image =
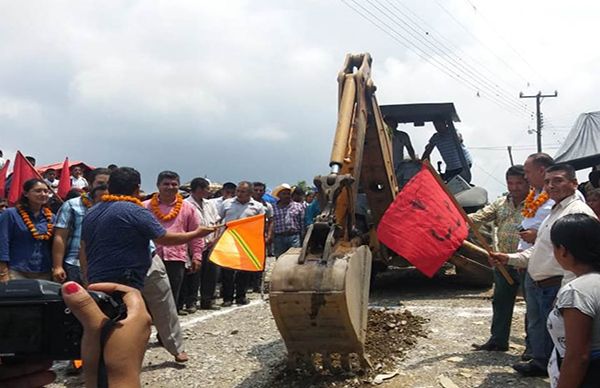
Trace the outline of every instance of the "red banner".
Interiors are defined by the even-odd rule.
[[[452,200],[429,169],[424,164],[420,171],[407,183],[391,205],[386,211],[379,224],[377,232],[379,240],[399,255],[407,260],[427,276],[432,277],[439,269],[453,254],[467,237],[468,233],[468,226],[461,213]]]
[[[62,167],[57,190],[57,194],[60,198],[65,199],[68,193],[71,188],[71,183],[69,167],[69,161],[67,156],[64,162]]]
[[[34,178],[42,178],[39,174],[27,159],[22,155],[20,151],[17,151],[14,164],[12,179],[8,196],[8,200],[9,204],[13,204],[17,202],[22,192],[22,185],[28,180]]]
[[[6,160],[4,165],[0,171],[0,198],[5,198],[5,187],[8,170],[10,164],[10,160]]]

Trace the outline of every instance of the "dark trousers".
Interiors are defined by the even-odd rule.
[[[521,276],[517,270],[511,267],[506,267],[507,271],[514,281],[514,285],[509,285],[507,281],[497,269],[494,269],[494,287],[492,303],[493,312],[490,342],[500,346],[508,346],[515,300],[521,281]]]
[[[200,271],[200,291],[201,307],[207,307],[211,305],[215,297],[216,287],[218,277],[219,267],[208,259],[210,254],[209,250],[205,250],[203,253],[203,259]]]
[[[76,265],[69,264],[65,262],[63,265],[65,271],[67,276],[67,281],[73,281],[80,284],[83,284],[81,277],[81,275],[80,266]]]
[[[179,297],[181,289],[183,283],[186,270],[185,267],[185,262],[179,261],[164,261],[165,267],[175,302],[179,301]]]
[[[195,272],[186,272],[184,276],[183,282],[181,287],[180,294],[177,306],[180,311],[184,306],[188,308],[195,306],[198,300],[198,294],[200,286],[201,276],[201,271]]]
[[[230,302],[234,301],[234,292],[236,300],[241,300],[245,298],[251,272],[245,271],[238,271],[226,268],[221,268],[223,291],[223,301]]]

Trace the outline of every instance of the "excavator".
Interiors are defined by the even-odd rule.
[[[291,248],[277,259],[270,278],[270,306],[277,326],[287,347],[290,366],[314,365],[317,358],[324,368],[331,368],[333,362],[348,370],[357,362],[361,368],[370,368],[370,363],[365,351],[368,304],[372,262],[387,262],[392,254],[377,239],[376,228],[381,218],[398,193],[399,188],[393,163],[391,140],[375,95],[376,88],[371,77],[372,57],[367,53],[355,55],[348,54],[338,77],[338,118],[329,165],[329,174],[314,177],[314,183],[318,190],[321,212],[307,230],[301,248]],[[366,228],[357,222],[357,210],[359,199],[366,198],[370,221]]]

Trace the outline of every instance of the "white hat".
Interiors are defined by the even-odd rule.
[[[275,188],[272,192],[272,195],[277,198],[279,199],[279,193],[283,190],[289,190],[291,193],[292,188],[289,184],[285,183],[283,183]]]

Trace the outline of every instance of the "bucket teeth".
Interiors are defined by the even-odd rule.
[[[352,367],[349,354],[340,354],[340,361],[342,369],[346,371],[351,371]]]
[[[322,365],[324,370],[330,370],[330,371],[334,369],[333,366],[331,356],[333,356],[329,353],[323,353],[322,356]]]

